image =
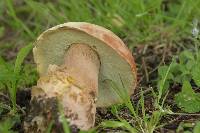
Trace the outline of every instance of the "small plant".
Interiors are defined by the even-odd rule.
[[[194,84],[196,87],[200,87],[200,52],[195,52],[193,53],[189,51],[186,50],[181,53],[180,54],[177,61],[174,60],[171,64],[170,66],[164,66],[160,67],[158,71],[159,77],[158,86],[162,83],[163,75],[162,73],[166,72],[168,69],[168,77],[166,77],[166,81],[164,85],[163,93],[165,93],[168,89],[171,83],[172,84],[178,84],[182,85],[182,91],[175,95],[175,101],[178,107],[182,109],[183,111],[191,113],[198,112],[200,111],[200,93],[195,93],[191,85],[191,82],[194,82]],[[170,67],[170,71],[169,69]]]
[[[176,93],[175,100],[175,101],[179,108],[180,107],[183,111],[191,113],[198,112],[200,111],[200,93],[195,93],[193,89],[192,88],[191,83],[190,85],[189,81],[184,81],[182,88],[182,91],[177,94]]]
[[[13,108],[14,113],[16,110],[16,100],[17,86],[20,80],[21,77],[22,79],[22,75],[20,75],[20,73],[22,69],[22,64],[25,58],[28,54],[32,48],[33,47],[31,43],[20,50],[17,56],[14,66],[13,65],[8,63],[4,61],[2,57],[0,57],[0,85],[2,85],[7,88],[9,93]]]
[[[130,98],[126,92],[127,91],[121,91],[124,89],[119,89],[119,88],[115,83],[111,81],[112,88],[113,88],[120,97],[122,100],[126,108],[128,108],[131,114],[132,119],[136,122],[131,123],[128,121],[122,118],[118,115],[118,112],[119,106],[117,105],[112,106],[111,111],[113,115],[115,115],[118,120],[119,121],[109,120],[103,121],[101,124],[102,127],[111,128],[120,128],[124,129],[124,130],[132,133],[136,133],[140,132],[145,133],[152,133],[155,131],[159,124],[159,122],[162,117],[163,116],[168,113],[167,111],[162,108],[157,109],[159,110],[154,110],[151,114],[146,112],[145,106],[144,103],[144,97],[142,89],[141,92],[141,96],[139,101],[138,102],[136,107],[133,105],[130,99]],[[160,107],[164,106],[162,105],[158,105],[157,100],[154,102],[156,102],[155,105],[157,105]],[[155,98],[156,98],[156,95],[153,94]],[[161,102],[163,103],[165,99]],[[167,74],[166,72],[165,75]]]
[[[176,131],[176,132],[180,133],[184,132],[185,133],[199,133],[200,131],[200,121],[198,121],[194,123],[187,123],[181,122],[178,127]]]

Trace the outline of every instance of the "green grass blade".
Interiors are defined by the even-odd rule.
[[[53,119],[48,125],[46,132],[47,133],[51,133],[52,128],[54,123]]]
[[[105,120],[107,121],[103,121],[101,124],[102,127],[111,128],[123,128],[127,130],[132,133],[137,133],[137,130],[132,127],[126,120],[117,121],[109,120]]]
[[[60,117],[59,115],[60,118],[59,118],[63,128],[64,132],[65,133],[70,133],[71,132],[70,129],[68,122],[65,117],[63,108],[61,104],[59,104],[58,109],[60,113]]]
[[[35,36],[27,26],[18,18],[15,12],[13,4],[13,0],[6,0],[6,3],[9,15],[13,18],[14,21],[16,26],[17,26],[18,29],[23,28],[25,32],[27,32],[30,37],[32,38],[36,37]]]
[[[25,58],[31,50],[33,47],[33,46],[34,45],[30,44],[26,46],[21,49],[18,54],[15,62],[14,72],[13,74],[18,77],[20,72],[22,68],[22,66],[21,68],[23,62]],[[13,109],[15,112],[16,108],[16,97],[17,87],[16,89],[18,79],[16,78],[17,79],[13,79],[12,82],[12,89],[11,87],[9,91],[11,98],[11,100],[13,105]]]
[[[33,47],[33,45],[32,44],[28,44],[28,45],[22,48],[19,52],[16,59],[15,64],[14,72],[15,74],[19,74],[21,70],[22,66],[21,68],[23,62],[25,58],[29,53],[32,49]]]
[[[157,102],[158,106],[159,105],[161,97],[162,97],[165,83],[170,72],[170,71],[172,64],[172,62],[167,69],[167,70],[163,79],[161,79],[161,84],[159,86],[158,91],[159,95],[158,93],[158,97],[157,100],[158,98]]]

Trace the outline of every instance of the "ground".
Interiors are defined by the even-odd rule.
[[[180,63],[179,58],[180,53],[186,51],[190,51],[194,56],[200,45],[199,36],[200,12],[199,8],[200,4],[200,0],[193,1],[191,0],[156,0],[152,1],[138,0],[126,0],[128,1],[112,0],[107,1],[101,0],[87,0],[83,1],[77,0],[61,0],[57,1],[41,0],[7,0],[5,1],[0,1],[0,132],[24,132],[23,126],[24,120],[27,120],[27,114],[30,109],[31,87],[36,85],[38,77],[36,70],[36,66],[33,60],[32,49],[31,45],[35,40],[44,30],[57,24],[72,21],[84,21],[89,22],[103,26],[111,30],[122,39],[132,52],[137,64],[138,78],[138,84],[135,93],[130,97],[131,105],[126,98],[125,104],[113,106],[109,108],[98,108],[96,115],[96,132],[115,132],[119,131],[134,132],[186,132],[198,132],[198,122],[200,118],[199,111],[193,112],[188,112],[178,106],[175,97],[182,89],[183,83],[170,79],[167,94],[160,90],[158,86],[159,81],[164,81],[163,87],[168,80],[168,74],[165,73],[164,79],[160,76],[158,71],[163,66],[169,66],[175,57],[176,63]],[[190,84],[197,95],[199,91],[198,83],[193,79],[190,79]],[[157,101],[161,92],[160,101],[165,99],[163,105]],[[72,131],[79,132],[76,127],[72,125]],[[23,48],[30,45],[23,52],[18,52]],[[16,109],[12,108],[16,101]],[[198,58],[195,62],[199,62]],[[16,92],[16,100],[14,96]],[[178,76],[172,75],[176,78]]]

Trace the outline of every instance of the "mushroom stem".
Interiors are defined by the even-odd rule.
[[[65,117],[69,119],[70,125],[75,125],[82,130],[86,130],[94,126],[96,109],[96,105],[95,103],[98,91],[98,77],[100,66],[100,62],[97,54],[92,48],[85,44],[72,44],[65,54],[64,63],[62,66],[50,65],[48,69],[48,73],[44,76],[40,77],[38,81],[37,86],[32,89],[32,102],[31,106],[33,112],[29,114],[35,117],[32,118],[32,123],[39,119],[38,127],[42,132],[45,125],[40,123],[49,123],[46,121],[50,121],[50,119],[54,119],[52,114],[56,114],[55,110],[50,109],[56,107],[51,107],[51,105],[47,105],[47,111],[42,108],[40,109],[36,103],[49,103],[49,99],[57,99],[58,104],[62,105],[64,112]],[[26,128],[31,128],[26,122]],[[35,112],[34,108],[37,108],[37,112]],[[46,116],[41,116],[41,114],[46,114]],[[43,125],[43,127],[40,126]]]
[[[100,66],[100,62],[97,54],[92,48],[85,44],[72,44],[72,45],[67,52],[64,59],[64,64],[67,68],[68,69],[67,71],[71,77],[72,76],[75,80],[77,85],[86,88],[89,93],[95,93],[92,95],[96,96],[97,95],[98,87],[98,77]]]
[[[79,128],[84,129],[88,129],[94,126],[95,119],[96,107],[95,103],[98,91],[98,77],[100,66],[100,62],[97,54],[92,48],[87,45],[83,44],[72,44],[72,45],[67,52],[65,56],[64,62],[64,66],[66,66],[68,74],[72,77],[72,81],[74,85],[75,86],[79,89],[80,93],[77,93],[75,97],[76,97],[74,101],[71,104],[69,99],[69,104],[66,104],[67,108],[71,108],[73,113],[77,113],[77,120],[71,120],[71,124],[76,124]]]

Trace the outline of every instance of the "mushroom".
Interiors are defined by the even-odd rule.
[[[84,22],[70,22],[61,24],[49,29],[41,34],[36,41],[33,51],[34,57],[40,77],[37,83],[37,86],[33,87],[32,92],[32,101],[34,98],[38,102],[43,102],[47,99],[52,98],[56,98],[58,102],[63,108],[65,117],[68,118],[70,125],[74,125],[83,130],[87,130],[94,126],[95,120],[96,107],[107,107],[113,104],[120,103],[122,102],[120,98],[112,88],[108,81],[111,80],[117,84],[119,88],[126,89],[129,95],[133,94],[136,84],[136,68],[133,56],[120,38],[110,31],[100,26]],[[47,113],[51,112],[51,110]]]

